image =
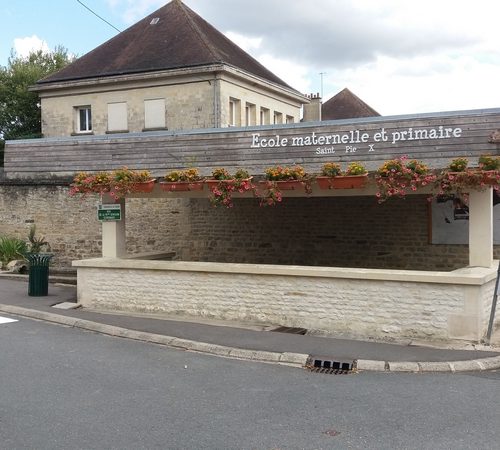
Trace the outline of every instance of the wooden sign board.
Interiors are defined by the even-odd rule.
[[[500,147],[491,137],[500,127],[500,109],[491,109],[405,116],[383,117],[253,127],[134,133],[102,136],[78,136],[63,138],[7,141],[5,157],[5,173],[7,178],[46,177],[69,176],[75,172],[108,170],[126,166],[136,169],[149,169],[156,176],[162,176],[167,171],[197,166],[202,175],[209,175],[215,167],[244,168],[254,175],[262,174],[269,166],[300,164],[310,173],[317,172],[325,162],[348,163],[354,161],[362,162],[370,170],[376,170],[383,161],[404,155],[421,160],[433,168],[445,168],[454,157],[462,156],[470,158],[472,164],[481,154],[498,154]]]

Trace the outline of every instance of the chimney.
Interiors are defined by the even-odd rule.
[[[303,104],[303,122],[313,122],[322,120],[321,114],[322,106],[322,100],[318,92],[317,94],[311,94],[306,96],[310,99],[310,104]]]

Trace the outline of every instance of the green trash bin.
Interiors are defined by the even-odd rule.
[[[28,296],[48,296],[49,267],[50,260],[53,256],[53,254],[47,253],[31,253],[25,256],[30,265],[29,272],[29,277]]]

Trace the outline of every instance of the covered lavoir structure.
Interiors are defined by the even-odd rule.
[[[47,210],[24,217],[24,211],[37,207],[37,195],[50,195],[50,214],[57,215],[58,230],[51,235],[51,243],[74,257],[95,255],[76,247],[96,248],[99,240],[91,231],[98,224],[94,202],[62,199],[75,172],[110,170],[125,167],[149,170],[158,178],[168,171],[196,166],[205,177],[220,166],[232,172],[241,167],[251,173],[256,184],[269,166],[301,164],[309,174],[318,173],[323,163],[360,161],[372,172],[369,183],[362,189],[322,189],[313,181],[309,194],[303,189],[285,192],[282,204],[264,209],[251,193],[235,195],[234,209],[211,208],[208,191],[163,192],[157,184],[151,194],[134,194],[120,200],[121,220],[102,222],[102,257],[74,260],[78,276],[78,298],[82,305],[100,309],[130,310],[308,328],[319,332],[378,339],[464,340],[478,342],[485,334],[496,274],[493,239],[493,188],[470,192],[468,222],[435,212],[424,191],[378,205],[373,172],[385,161],[403,155],[421,160],[436,170],[445,168],[454,157],[465,156],[474,165],[482,154],[499,154],[500,109],[392,117],[370,117],[320,121],[320,98],[304,96],[279,79],[178,0],[173,1],[72,64],[36,84],[41,98],[43,139],[6,142],[5,175],[10,192],[4,197],[17,207],[16,213],[7,215],[16,224],[44,220]],[[352,105],[353,95],[346,90],[329,105]],[[299,121],[301,105],[305,114],[316,107],[317,122]],[[60,185],[50,191],[22,186],[44,182]],[[371,109],[355,101],[361,116],[369,115]],[[57,232],[77,236],[67,243]],[[341,118],[352,108],[342,107]]]
[[[158,261],[169,248],[157,248],[157,255],[128,255],[126,241],[126,200],[121,200],[122,220],[102,223],[102,258],[74,261],[78,274],[78,299],[85,307],[160,312],[185,316],[257,322],[312,329],[322,332],[376,338],[480,341],[486,332],[497,267],[493,257],[493,188],[470,192],[468,258],[463,267],[447,271],[429,270],[454,257],[448,246],[433,245],[429,227],[430,207],[425,193],[377,205],[373,180],[363,189],[321,189],[313,182],[310,195],[303,190],[290,191],[276,208],[261,208],[251,194],[242,194],[231,210],[209,209],[208,190],[193,192],[164,192],[157,185],[151,194],[134,194],[145,203],[154,198],[190,198],[193,210],[187,221],[186,248],[201,241],[210,243],[202,250],[192,252],[190,260]],[[79,169],[106,170],[123,166],[150,169],[157,177],[175,168],[185,168],[192,160],[207,177],[215,167],[246,168],[257,179],[269,165],[301,164],[310,173],[317,173],[324,161],[361,162],[372,172],[386,160],[405,154],[423,161],[436,170],[444,168],[457,156],[467,156],[473,164],[481,154],[498,154],[499,144],[494,131],[500,128],[500,109],[397,117],[383,117],[318,123],[152,133],[8,142],[6,170],[11,178],[65,176]],[[239,242],[231,245],[229,255],[216,250],[235,239]],[[393,261],[382,256],[397,240],[401,242],[389,253]],[[155,217],[143,216],[144,231]],[[265,233],[270,233],[279,240],[271,243]],[[397,267],[417,267],[424,270],[402,270]],[[272,264],[258,264],[263,259]]]

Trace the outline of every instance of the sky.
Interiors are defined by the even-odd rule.
[[[304,94],[320,93],[325,101],[346,87],[383,115],[393,115],[500,107],[500,2],[494,0],[327,0],[183,0],[186,4],[290,85]],[[76,0],[0,0],[0,15],[2,22],[0,53],[0,66],[6,66],[12,49],[20,56],[36,48],[52,49],[61,44],[72,53],[81,56],[116,35],[117,31],[91,13]],[[80,0],[121,31],[165,4],[168,0]]]

